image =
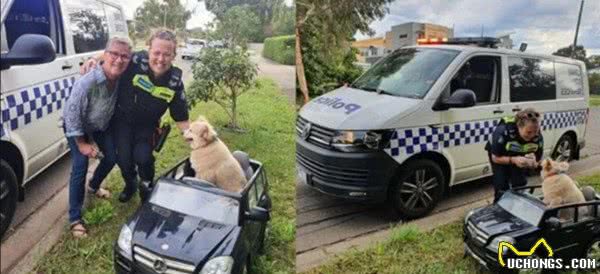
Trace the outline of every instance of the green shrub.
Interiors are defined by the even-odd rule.
[[[295,65],[295,35],[289,35],[287,36],[282,36],[272,37],[265,39],[264,44],[263,52],[262,53],[263,57],[267,58],[279,63],[289,65]]]

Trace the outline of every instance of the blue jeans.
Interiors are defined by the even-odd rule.
[[[72,159],[72,167],[69,184],[69,222],[73,223],[81,220],[81,214],[85,193],[85,184],[88,167],[88,157],[79,152],[76,142],[75,137],[67,137],[68,142]],[[90,190],[95,191],[99,189],[100,185],[115,165],[116,159],[116,153],[112,133],[110,129],[105,132],[93,132],[92,137],[96,143],[104,156],[97,167],[89,184]]]

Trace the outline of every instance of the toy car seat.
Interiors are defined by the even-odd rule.
[[[240,165],[245,176],[247,181],[249,181],[252,177],[254,172],[250,164],[250,158],[248,154],[242,151],[234,151],[232,154],[235,159],[237,160]]]

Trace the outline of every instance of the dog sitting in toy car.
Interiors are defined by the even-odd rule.
[[[149,197],[123,226],[114,248],[114,265],[117,273],[246,273],[251,263],[263,249],[271,206],[266,175],[261,163],[249,159],[244,153],[234,152],[235,157],[247,173],[248,182],[240,192],[229,192],[219,188],[208,182],[195,178],[187,159],[181,162],[174,168],[158,179],[150,191]]]

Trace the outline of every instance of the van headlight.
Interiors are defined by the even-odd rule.
[[[119,247],[123,252],[129,256],[131,256],[132,231],[127,225],[123,225],[119,235],[118,242],[117,242]]]
[[[216,257],[209,260],[203,267],[200,273],[201,274],[230,274],[232,271],[234,260],[232,257],[228,256],[219,256],[221,257]]]
[[[348,152],[355,152],[367,149],[381,149],[389,140],[391,133],[384,131],[337,131],[332,139],[331,145],[335,148],[341,151]]]
[[[486,248],[497,253],[500,242],[507,242],[514,245],[515,241],[512,237],[506,236],[499,236],[495,238],[494,238]],[[508,247],[503,247],[502,254],[504,255],[508,251]]]

